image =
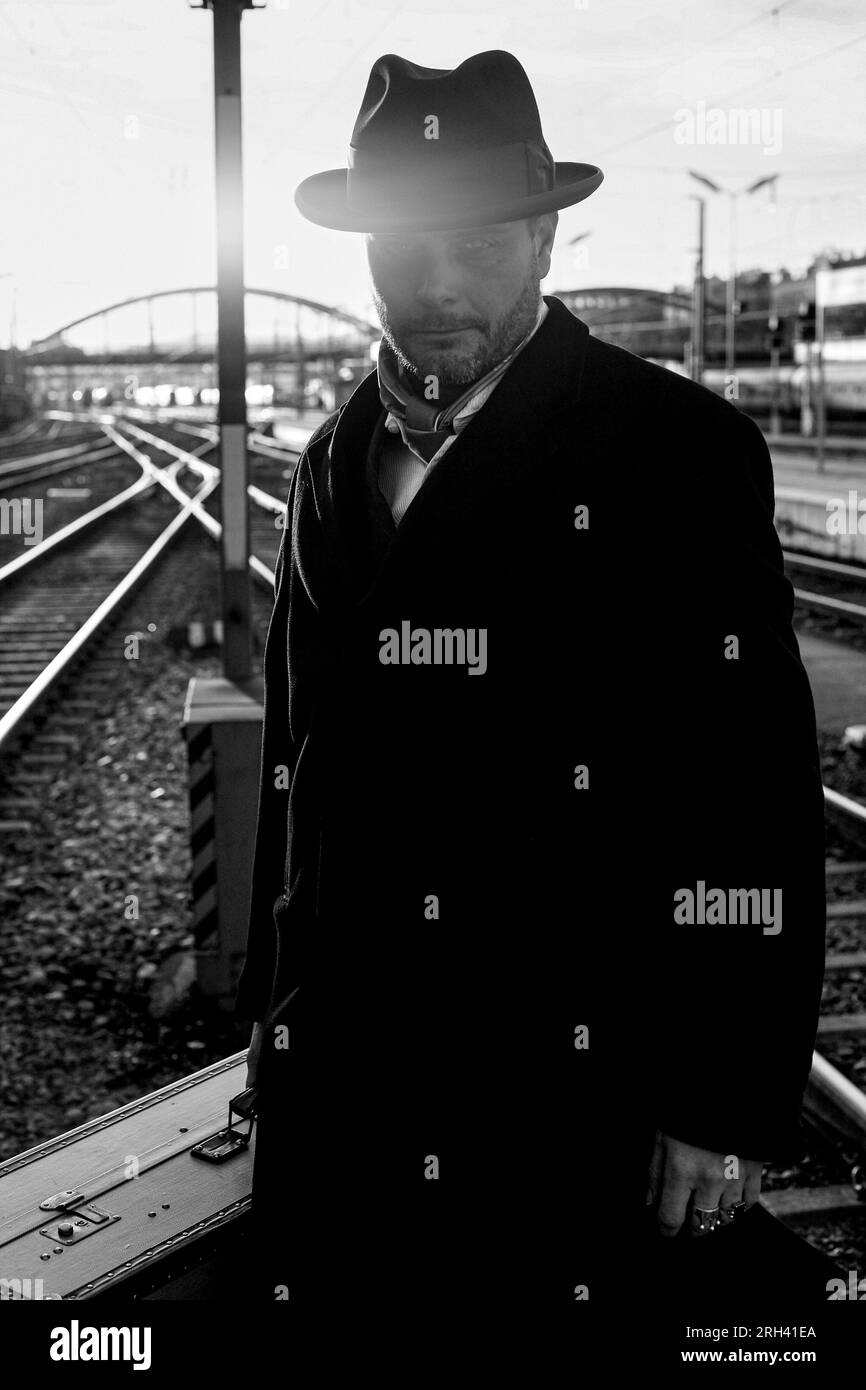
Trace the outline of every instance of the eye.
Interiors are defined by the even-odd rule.
[[[384,255],[397,257],[408,256],[415,253],[416,249],[412,243],[395,239],[394,240],[377,242],[376,247],[379,252]]]

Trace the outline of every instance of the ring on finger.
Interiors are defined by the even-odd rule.
[[[720,1209],[720,1216],[727,1218],[726,1224],[730,1224],[744,1213],[748,1208],[748,1204],[745,1200],[741,1200],[728,1206],[722,1206]]]
[[[704,1209],[693,1205],[693,1213],[698,1219],[698,1233],[711,1232],[715,1229],[718,1222],[720,1211],[720,1207],[715,1207],[711,1209]]]

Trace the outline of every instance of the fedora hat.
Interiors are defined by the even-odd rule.
[[[537,104],[527,74],[518,60],[507,51],[493,50],[471,56],[453,70],[425,68],[390,53],[374,63],[350,142],[347,168],[327,170],[304,179],[295,192],[295,203],[306,220],[332,229],[361,232],[390,232],[458,229],[521,220],[576,204],[595,192],[604,177],[600,169],[591,164],[555,162],[543,137]]]

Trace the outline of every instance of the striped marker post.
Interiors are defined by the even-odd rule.
[[[189,790],[192,871],[193,932],[196,952],[214,953],[218,947],[218,932],[216,854],[216,828],[214,779],[213,726],[208,724],[201,727],[191,726],[188,731]]]
[[[182,716],[188,751],[193,930],[198,982],[201,993],[227,1010],[233,1009],[238,978],[245,959],[258,794],[263,709],[261,676],[240,686],[224,678],[191,679]]]

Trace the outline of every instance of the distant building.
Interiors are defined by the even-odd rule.
[[[30,407],[26,392],[23,361],[19,351],[11,349],[0,349],[0,429],[16,422],[29,414]]]
[[[599,337],[651,360],[684,366],[688,362],[692,332],[692,287],[661,291],[643,288],[602,286],[553,291]],[[804,278],[794,279],[784,270],[775,275],[763,270],[745,270],[737,277],[735,305],[736,323],[736,360],[738,367],[767,365],[774,346],[783,365],[802,361],[815,334],[815,265]],[[829,267],[836,286],[841,287],[842,271],[851,303],[833,303],[825,312],[826,361],[866,360],[866,257],[856,259],[832,260]],[[715,276],[705,280],[706,321],[705,360],[708,367],[724,365],[727,282]],[[862,280],[862,298],[858,286]]]

